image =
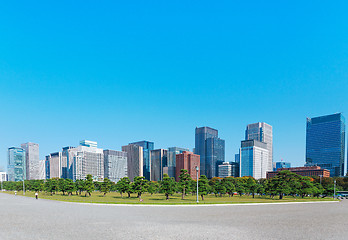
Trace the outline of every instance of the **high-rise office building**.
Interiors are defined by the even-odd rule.
[[[176,181],[177,181],[181,180],[179,178],[182,168],[183,169],[187,170],[193,180],[197,180],[197,172],[196,167],[199,167],[200,165],[200,156],[191,152],[187,151],[185,151],[181,153],[176,155]],[[198,169],[198,176],[200,176],[200,169]]]
[[[27,143],[25,143],[21,144],[21,148],[25,150],[26,152],[26,176],[27,180],[39,179],[39,171],[38,173],[39,168],[39,144],[30,142]]]
[[[267,143],[267,147],[269,154],[269,159],[267,164],[267,168],[271,171],[273,166],[273,131],[272,126],[266,123],[262,122],[257,122],[259,123],[248,124],[245,133],[245,140],[256,140],[262,142]]]
[[[62,178],[62,159],[61,152],[54,152],[56,153],[52,153],[46,156],[46,160],[45,164],[46,168],[46,179],[55,178]]]
[[[282,162],[274,162],[273,165],[273,171],[276,171],[281,168],[291,168],[291,164],[290,162],[286,162],[280,161]]]
[[[241,177],[245,176],[249,176],[255,178],[255,179],[266,178],[266,174],[268,171],[272,171],[272,167],[268,167],[269,157],[269,152],[267,148],[267,143],[261,142],[257,140],[246,140],[241,142],[240,157],[241,155],[240,168],[240,175]]]
[[[170,147],[169,149],[168,147],[168,159],[167,163],[168,171],[168,176],[171,177],[176,177],[176,155],[184,152],[185,151],[189,152],[189,149],[185,148],[174,147]]]
[[[225,140],[218,138],[218,130],[208,127],[195,128],[195,154],[200,155],[200,171],[202,175],[206,175],[208,179],[209,178],[216,177],[218,176],[218,165],[225,161]]]
[[[43,180],[46,179],[45,164],[45,160],[39,160],[39,164],[38,177],[39,180]]]
[[[11,181],[22,181],[26,179],[26,153],[24,149],[15,147],[12,147],[8,149],[8,180]]]
[[[117,182],[122,178],[127,176],[127,154],[126,152],[110,150],[104,150],[104,177],[107,178],[113,182]]]
[[[312,118],[307,118],[306,139],[306,166],[320,166],[321,168],[330,170],[330,176],[344,176],[345,143],[345,119],[341,113],[337,113],[335,114],[329,115]]]
[[[122,150],[123,152],[127,152],[127,175],[132,182],[136,176],[143,176],[143,149],[141,146],[133,144],[128,144],[130,145],[122,146]]]
[[[157,150],[153,150],[150,152],[151,162],[151,173],[150,180],[153,181],[159,181],[163,179],[163,168],[166,167],[167,167],[167,150],[165,149],[155,149]]]
[[[144,141],[140,141],[138,142],[131,143],[129,144],[134,144],[142,147],[143,149],[143,173],[144,177],[148,180],[150,180],[151,172],[151,166],[150,151],[153,150],[154,150],[154,142]]]

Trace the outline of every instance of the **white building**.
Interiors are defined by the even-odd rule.
[[[21,148],[25,150],[26,152],[26,179],[29,180],[38,179],[39,177],[39,144],[30,142],[26,143],[21,144]]]
[[[45,160],[41,160],[39,161],[38,178],[39,180],[43,180],[46,179],[46,171],[45,164]]]
[[[113,182],[117,182],[122,178],[127,176],[127,154],[126,152],[110,150],[104,150],[104,177],[107,178]]]
[[[232,165],[230,163],[226,162],[222,163],[224,164],[218,165],[218,177],[223,178],[227,177],[232,176]]]
[[[5,172],[0,172],[0,182],[7,181],[7,173]]]
[[[254,179],[266,178],[266,174],[268,171],[272,171],[272,166],[273,165],[269,166],[269,152],[267,148],[267,144],[256,140],[246,140],[241,142],[240,155],[240,177],[247,176],[253,177]]]

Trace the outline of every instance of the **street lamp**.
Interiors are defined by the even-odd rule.
[[[23,176],[23,195],[25,195],[25,187],[24,178],[24,174]]]
[[[334,200],[336,196],[336,180],[334,180]]]
[[[322,183],[322,179],[323,175],[319,175],[320,179],[320,186]]]
[[[199,168],[200,167],[196,166],[197,181],[196,189],[197,187],[196,192],[196,199],[197,203],[199,203],[198,196],[198,181],[199,179],[198,174]]]

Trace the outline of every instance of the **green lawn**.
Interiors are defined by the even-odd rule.
[[[71,202],[101,203],[108,204],[166,204],[170,205],[181,204],[196,204],[196,196],[192,196],[191,194],[187,195],[183,201],[181,198],[181,194],[174,194],[172,197],[171,195],[169,200],[165,200],[164,194],[153,194],[153,195],[146,193],[142,195],[143,202],[140,202],[136,195],[137,194],[132,194],[130,198],[126,197],[129,195],[124,194],[122,199],[119,193],[112,192],[107,194],[104,198],[103,193],[97,192],[93,192],[91,197],[85,197],[84,192],[81,196],[77,195],[68,196],[61,193],[55,194],[52,197],[49,193],[39,192],[39,198],[53,200]],[[261,196],[263,197],[257,196],[253,199],[252,196],[243,195],[242,197],[238,196],[228,197],[228,195],[221,197],[215,197],[215,195],[209,195],[204,197],[204,202],[199,197],[199,204],[225,204],[248,203],[268,203],[291,202],[325,201],[333,201],[332,198],[303,198],[286,197],[282,200],[279,200],[277,196],[273,199],[269,197]],[[34,192],[30,192],[26,191],[25,196],[30,197],[35,197]],[[7,191],[4,193],[13,194],[15,193],[12,191]],[[17,195],[23,195],[23,192],[18,192]]]

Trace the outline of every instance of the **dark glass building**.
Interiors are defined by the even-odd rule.
[[[222,164],[225,160],[225,140],[218,138],[218,130],[208,127],[195,128],[195,154],[200,155],[200,173],[207,176],[207,178],[218,177],[218,165]]]
[[[132,144],[137,145],[143,147],[143,171],[144,177],[148,180],[150,180],[151,172],[151,166],[150,151],[153,150],[154,150],[154,142],[144,141],[138,141],[140,142],[129,143]]]
[[[322,168],[330,170],[330,176],[344,176],[345,141],[345,120],[341,113],[337,113],[331,115],[323,116],[312,118],[307,118],[306,139],[306,166],[319,166]]]

